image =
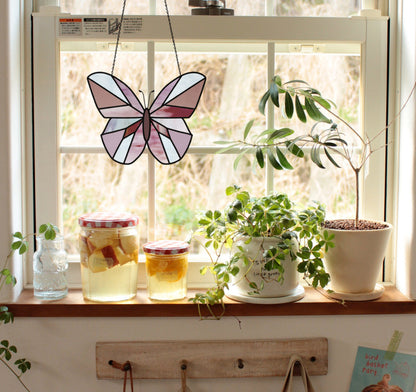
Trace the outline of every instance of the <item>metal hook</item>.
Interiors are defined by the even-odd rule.
[[[188,366],[188,362],[186,360],[182,360],[180,364],[181,374],[181,388],[180,392],[188,392],[191,390],[187,387],[186,382],[186,374]]]
[[[133,383],[132,368],[131,364],[128,360],[122,364],[112,360],[111,360],[107,363],[111,366],[120,370],[124,372],[124,375],[123,392],[127,391],[126,390],[127,378],[127,372],[129,372],[131,391],[132,392],[133,392]]]

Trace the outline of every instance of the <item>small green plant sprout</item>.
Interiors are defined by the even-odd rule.
[[[221,151],[239,147],[243,150],[237,157],[234,164],[237,165],[242,156],[250,156],[246,154],[255,154],[255,162],[263,169],[266,159],[275,170],[293,169],[287,157],[288,153],[300,158],[304,158],[306,149],[310,150],[310,157],[313,163],[321,169],[325,169],[325,161],[339,168],[339,161],[345,161],[354,173],[355,179],[355,226],[358,226],[359,218],[360,193],[359,180],[362,169],[373,153],[387,146],[384,142],[380,145],[379,138],[391,125],[397,118],[405,107],[416,88],[416,82],[407,99],[394,119],[370,139],[366,134],[362,135],[347,121],[335,112],[336,105],[330,100],[323,97],[319,91],[302,80],[293,80],[284,83],[280,76],[276,75],[272,80],[269,88],[260,99],[259,110],[264,116],[266,106],[268,102],[281,109],[286,118],[290,119],[295,116],[305,124],[309,118],[315,122],[309,133],[294,137],[294,130],[290,128],[269,129],[257,134],[251,134],[253,122],[249,121],[245,128],[242,140],[221,142],[229,145]],[[360,148],[352,148],[356,145]]]
[[[22,358],[12,361],[13,355],[17,353],[17,349],[15,345],[10,344],[8,340],[5,339],[0,342],[0,361],[18,380],[22,386],[26,391],[30,391],[21,378],[22,375],[31,368],[31,363],[26,358]],[[0,292],[6,283],[6,285],[14,285],[17,283],[16,279],[12,274],[9,268],[9,264],[13,254],[17,251],[19,255],[23,255],[29,249],[28,242],[29,237],[35,236],[36,234],[23,235],[21,232],[14,232],[10,250],[10,251],[6,258],[0,271]],[[43,235],[46,239],[51,240],[55,239],[56,235],[60,230],[53,224],[42,224],[39,228],[39,234]],[[7,306],[1,305],[0,308],[0,324],[4,324],[13,323],[14,319],[13,315],[9,310]]]
[[[280,239],[279,245],[264,250],[263,256],[266,271],[276,270],[280,272],[280,279],[284,280],[284,269],[281,261],[289,258],[294,262],[298,262],[297,268],[307,282],[314,287],[325,287],[329,281],[329,276],[324,267],[322,258],[324,253],[329,247],[333,247],[332,238],[326,231],[320,230],[325,218],[324,208],[318,204],[299,210],[287,195],[279,193],[261,197],[254,197],[238,186],[234,185],[226,188],[226,195],[234,198],[223,211],[215,210],[209,210],[204,213],[199,220],[199,227],[194,234],[194,239],[202,238],[199,242],[204,246],[211,260],[210,264],[201,269],[201,274],[212,273],[216,285],[203,293],[197,294],[189,300],[199,305],[206,305],[212,317],[221,318],[225,311],[223,299],[232,277],[240,272],[239,261],[243,261],[245,265],[250,267],[254,261],[249,258],[242,247],[232,245],[242,238],[248,244],[254,237],[276,237]],[[263,284],[259,286],[254,282],[248,282],[252,290],[249,294],[257,294],[261,292]],[[220,303],[222,311],[220,315],[213,314],[212,306]],[[233,248],[232,252],[228,251]]]

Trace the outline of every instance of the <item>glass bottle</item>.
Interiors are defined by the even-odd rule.
[[[66,274],[68,267],[67,254],[64,248],[64,241],[63,236],[57,235],[55,239],[51,240],[46,240],[42,234],[36,237],[37,245],[37,250],[33,256],[33,275],[34,297],[44,300],[57,300],[65,297],[68,292],[68,288]]]

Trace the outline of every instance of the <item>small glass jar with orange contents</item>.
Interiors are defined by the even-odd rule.
[[[167,240],[159,240],[144,244],[143,247],[146,257],[147,291],[150,299],[166,301],[181,299],[185,297],[187,293],[187,281],[186,277],[187,273],[188,263],[189,244],[183,241]]]

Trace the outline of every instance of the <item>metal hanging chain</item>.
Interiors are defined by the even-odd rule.
[[[111,71],[111,75],[113,75],[117,54],[122,26],[125,11],[126,3],[127,0],[123,0],[123,4],[120,22],[118,26],[118,30],[116,43],[115,50],[112,67]]]
[[[179,75],[181,75],[180,63],[179,62],[178,55],[176,47],[176,45],[173,33],[172,25],[168,8],[167,1],[168,0],[164,0],[165,8],[169,26],[170,30],[170,33],[173,46],[176,58],[177,65],[178,69]]]
[[[118,28],[117,38],[116,43],[113,61],[111,72],[111,75],[113,75],[116,61],[119,43],[122,26],[125,11],[126,3],[127,0],[123,0],[123,4],[120,22]],[[168,8],[167,1],[168,0],[164,0],[164,3],[167,17],[170,31],[171,38],[176,59],[179,75],[181,75],[181,70],[177,51],[176,46],[175,40],[174,38],[172,25]]]

